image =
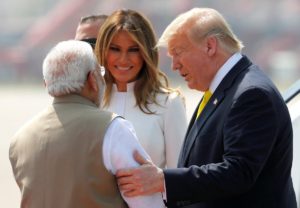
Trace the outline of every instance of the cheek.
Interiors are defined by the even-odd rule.
[[[117,57],[117,56],[111,53],[109,54],[107,54],[106,59],[106,64],[105,68],[111,73],[113,73],[114,67],[115,66],[117,62],[116,63]]]
[[[142,64],[144,61],[143,57],[139,54],[133,54],[131,58],[131,60],[137,64]]]
[[[144,60],[142,56],[141,55],[133,54],[132,55],[130,58],[131,62],[135,64],[136,66],[141,67],[142,67]]]
[[[202,64],[203,60],[201,56],[193,54],[189,54],[191,55],[186,56],[184,60],[184,63],[188,66],[194,68],[201,68],[203,64],[203,62]]]
[[[110,53],[108,53],[106,57],[107,64],[109,65],[113,64],[113,63],[116,58],[114,57],[116,56]]]
[[[190,56],[186,56],[182,58],[181,63],[184,67],[189,73],[191,75],[194,77],[196,77],[200,72],[202,68],[201,62],[201,58],[199,56],[195,56],[191,55]]]
[[[178,61],[182,66],[183,64],[183,67],[189,69],[194,66],[194,62],[192,57],[187,54],[188,55],[185,55],[179,58]]]

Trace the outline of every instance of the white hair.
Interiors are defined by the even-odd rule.
[[[59,43],[53,48],[50,51],[45,58],[43,64],[43,75],[46,85],[48,92],[51,96],[57,96],[66,95],[72,93],[80,93],[87,79],[87,76],[89,72],[97,68],[97,60],[94,54],[92,47],[88,43],[81,41],[71,40],[63,41]]]

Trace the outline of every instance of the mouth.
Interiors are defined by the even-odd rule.
[[[127,71],[131,69],[132,67],[131,66],[127,67],[123,67],[117,66],[115,68],[118,70],[123,71]]]
[[[185,73],[182,73],[181,76],[185,78],[187,78],[185,77],[189,74]]]
[[[188,82],[189,80],[189,78],[188,73],[182,73],[181,75],[184,79],[184,80]]]

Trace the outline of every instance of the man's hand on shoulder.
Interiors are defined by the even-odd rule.
[[[150,161],[144,158],[135,150],[134,155],[135,160],[142,166],[136,168],[122,169],[117,171],[116,175],[118,183],[120,189],[126,197],[131,197],[143,195],[149,195],[160,192],[164,192],[164,177],[163,170],[157,167]]]

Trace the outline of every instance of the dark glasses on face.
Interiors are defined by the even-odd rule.
[[[88,43],[89,43],[94,50],[96,42],[97,39],[95,38],[86,38],[88,39],[84,39],[80,40]]]

